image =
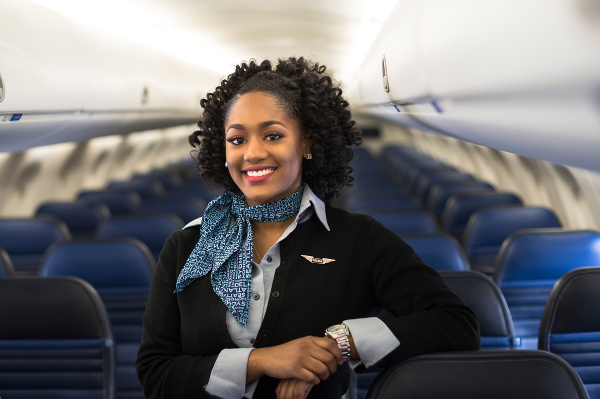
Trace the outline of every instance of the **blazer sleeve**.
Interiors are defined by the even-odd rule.
[[[372,266],[372,286],[376,302],[391,314],[383,320],[400,342],[399,347],[381,361],[377,366],[386,366],[391,363],[396,363],[410,356],[431,352],[456,350],[478,350],[480,345],[479,326],[475,314],[449,287],[437,271],[426,265],[410,246],[394,233],[373,220],[365,238],[368,242],[370,262]]]
[[[181,319],[177,296],[174,292],[177,275],[179,258],[189,255],[192,248],[185,248],[191,244],[180,243],[180,235],[176,231],[166,242],[160,255],[151,285],[145,314],[143,322],[143,335],[136,362],[136,368],[146,398],[150,399],[197,398],[208,398],[213,397],[203,389],[208,383],[211,371],[216,360],[217,356],[190,356],[182,353],[182,342],[180,333]]]

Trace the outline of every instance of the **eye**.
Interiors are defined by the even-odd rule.
[[[266,140],[273,141],[278,140],[284,137],[284,135],[280,133],[274,132],[270,132],[272,133],[268,133],[265,137]]]
[[[239,145],[244,143],[245,139],[243,137],[237,136],[233,136],[235,137],[227,138],[229,139],[225,140],[234,145]]]

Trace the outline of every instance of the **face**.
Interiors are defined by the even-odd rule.
[[[249,206],[267,203],[282,199],[292,194],[299,189],[302,183],[302,165],[303,155],[309,151],[309,140],[300,130],[298,122],[290,117],[277,105],[274,97],[268,93],[254,92],[241,95],[231,109],[225,121],[226,156],[229,172],[233,180],[244,195]]]

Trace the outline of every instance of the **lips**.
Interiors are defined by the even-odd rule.
[[[247,180],[252,183],[257,183],[262,182],[270,178],[274,172],[276,168],[265,168],[261,169],[244,170],[243,172],[246,179]]]

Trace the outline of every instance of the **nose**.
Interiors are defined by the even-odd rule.
[[[244,156],[244,160],[248,162],[258,162],[267,158],[268,154],[265,148],[263,140],[253,137],[248,140],[245,150]]]

